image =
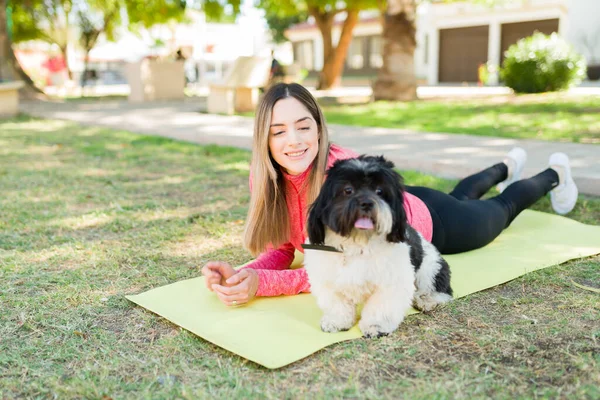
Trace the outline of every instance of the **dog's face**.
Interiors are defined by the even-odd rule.
[[[327,178],[316,200],[310,208],[308,222],[308,234],[311,244],[323,244],[325,239],[325,232],[326,228],[344,237],[350,237],[354,235],[386,235],[386,241],[395,243],[404,241],[407,221],[403,205],[403,195],[404,189],[402,177],[394,170],[394,164],[381,156],[377,157],[363,155],[356,159],[342,160],[338,161],[329,169]]]

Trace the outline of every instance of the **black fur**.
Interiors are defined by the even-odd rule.
[[[441,267],[437,274],[435,278],[435,287],[436,291],[441,293],[445,293],[452,296],[453,295],[453,291],[450,285],[450,269],[448,263],[444,259],[440,257],[439,262]]]
[[[421,239],[415,229],[408,225],[407,230],[407,243],[410,247],[410,258],[411,262],[416,272],[419,269],[423,261],[424,253],[422,244]]]

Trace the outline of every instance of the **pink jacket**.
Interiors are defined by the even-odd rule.
[[[303,252],[301,245],[305,242],[306,236],[307,206],[307,191],[305,185],[311,168],[299,175],[291,175],[284,173],[286,199],[291,229],[289,242],[276,249],[270,249],[263,253],[254,261],[245,267],[255,269],[259,277],[259,285],[256,296],[264,296],[291,295],[311,291],[307,275],[304,268],[294,269],[288,269],[293,262],[295,249]],[[428,209],[422,201],[409,193],[405,193],[404,204],[409,224],[423,235],[426,240],[431,241],[432,237],[432,220]],[[354,158],[359,155],[351,150],[332,144],[330,148],[327,168],[331,167],[336,160]]]

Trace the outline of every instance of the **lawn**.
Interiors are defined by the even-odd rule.
[[[579,260],[532,273],[508,283],[452,302],[437,313],[410,316],[395,334],[376,340],[361,339],[338,344],[282,369],[270,371],[219,348],[127,301],[123,296],[199,275],[198,268],[208,260],[221,259],[238,265],[251,259],[239,244],[248,202],[248,152],[231,148],[196,145],[59,121],[21,118],[0,122],[0,367],[0,398],[313,398],[537,398],[600,398],[600,295],[577,287],[572,282],[597,287],[600,280],[600,256]],[[582,197],[571,217],[592,224],[600,224],[600,199]],[[405,171],[407,182],[449,189],[453,182]],[[548,200],[535,204],[537,210],[550,211]]]
[[[469,134],[474,135],[589,143],[600,143],[600,96],[571,96],[564,94],[540,94],[542,95],[496,96],[488,98],[479,98],[448,100],[424,100],[409,102],[380,102],[358,105],[326,106],[323,111],[329,123],[358,126],[371,126],[407,129],[419,131]]]

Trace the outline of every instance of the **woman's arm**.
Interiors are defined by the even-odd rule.
[[[262,254],[254,261],[241,269],[249,268],[255,270],[259,279],[257,292],[254,296],[265,296],[292,295],[309,291],[310,287],[307,274],[303,268],[291,270],[289,268],[294,259],[295,249],[291,243],[287,243],[276,249],[271,249]]]
[[[286,243],[276,249],[271,248],[259,255],[257,259],[243,268],[250,268],[258,270],[284,270],[288,269],[294,260],[295,252],[294,246],[290,243]]]
[[[308,280],[308,276],[304,268],[297,269],[277,270],[254,270],[257,272],[259,280],[257,291],[255,295],[263,297],[285,295],[295,295],[304,292],[310,292],[310,285]]]

